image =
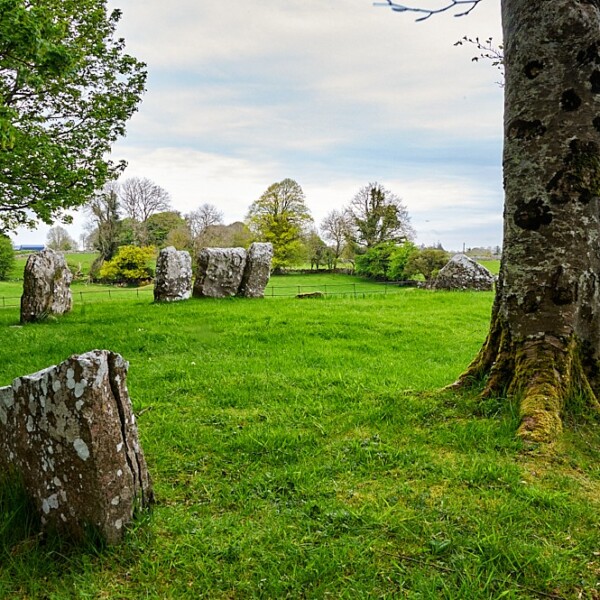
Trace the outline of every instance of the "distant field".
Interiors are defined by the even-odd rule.
[[[317,272],[309,274],[300,274],[278,275],[272,276],[265,291],[266,297],[288,296],[319,291],[329,295],[348,295],[356,293],[391,293],[398,290],[398,286],[388,285],[356,276],[336,273],[322,273]]]
[[[390,283],[386,284],[359,277],[336,273],[315,272],[307,274],[289,274],[272,276],[264,294],[269,298],[288,297],[313,292],[322,292],[328,296],[347,295],[383,294],[385,295],[399,292],[402,288]],[[152,297],[153,289],[152,285],[139,288],[124,288],[107,285],[89,284],[84,281],[74,281],[72,285],[73,298],[75,303],[105,300],[107,301],[122,297]],[[20,256],[9,281],[0,282],[0,307],[18,306],[22,292],[22,275],[27,256]],[[66,255],[68,264],[87,273],[96,255],[92,253],[74,253]],[[492,272],[497,274],[499,269],[499,261],[480,261]]]
[[[492,273],[496,275],[499,273],[500,265],[500,261],[498,260],[480,260],[476,262],[478,262],[484,266]]]
[[[273,276],[264,293],[268,299],[295,296],[303,293],[319,291],[329,296],[346,295],[392,294],[400,292],[401,288],[393,285],[387,285],[343,274],[331,274],[327,275],[311,275]],[[71,286],[74,304],[132,298],[153,298],[153,284],[137,288],[133,287],[119,287],[110,285],[90,284],[74,281]],[[19,306],[23,286],[21,281],[0,282],[0,307]]]
[[[90,266],[98,254],[95,253],[72,252],[74,253],[64,253],[68,264],[80,270],[85,274],[89,273]],[[10,279],[22,279],[24,269],[29,253],[25,253],[17,252],[15,258],[16,258],[14,267],[10,275]]]

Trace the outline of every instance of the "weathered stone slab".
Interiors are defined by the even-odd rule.
[[[24,275],[23,294],[21,298],[21,322],[29,322],[36,321],[50,315],[60,315],[70,311],[72,307],[72,297],[70,286],[72,275],[62,254],[47,249],[29,256],[25,266]]]
[[[203,248],[198,255],[196,279],[194,284],[193,297],[202,297],[223,298],[237,295],[242,279],[247,257],[246,251],[242,248]]]
[[[273,247],[271,243],[266,243],[256,242],[251,244],[248,251],[246,265],[238,294],[245,297],[260,298],[264,297],[264,292],[270,278],[271,266],[273,255]]]
[[[450,260],[440,271],[431,284],[431,289],[465,290],[490,291],[494,289],[495,278],[490,271],[480,264],[463,254],[455,254]]]
[[[192,271],[191,258],[189,253],[185,251],[177,251],[174,247],[170,246],[161,250],[157,258],[154,291],[154,300],[157,302],[171,302],[185,300],[190,298],[192,294]]]
[[[21,475],[26,489],[39,510],[43,526],[76,539],[81,538],[88,527],[95,528],[110,544],[120,541],[137,508],[146,506],[152,501],[153,493],[143,453],[139,444],[137,429],[126,384],[128,364],[120,355],[104,350],[95,350],[66,360],[59,365],[14,380],[11,386],[0,388],[0,456]]]

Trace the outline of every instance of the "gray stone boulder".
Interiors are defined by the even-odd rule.
[[[463,254],[455,254],[450,260],[439,272],[430,285],[431,289],[463,290],[490,291],[494,289],[495,277],[490,271],[480,264]]]
[[[270,278],[271,266],[273,255],[273,247],[271,243],[265,243],[255,242],[249,247],[245,269],[238,293],[243,297],[260,298],[264,297],[264,292]]]
[[[50,249],[47,249],[29,256],[24,271],[23,293],[21,299],[21,322],[30,322],[39,320],[51,315],[60,315],[70,311],[72,307],[72,296],[70,287],[72,276],[63,255]]]
[[[96,530],[109,543],[118,543],[137,508],[147,506],[153,499],[152,487],[140,443],[126,383],[128,364],[120,355],[104,350],[95,350],[66,360],[59,365],[14,380],[11,386],[0,388],[0,467],[14,469],[22,478],[25,488],[37,507],[43,527],[80,540],[89,528]]]
[[[157,302],[171,302],[185,300],[190,298],[192,294],[192,266],[190,254],[185,251],[177,251],[174,247],[170,246],[161,250],[157,258],[154,288],[154,300]]]
[[[223,298],[233,296],[238,293],[246,265],[247,255],[243,248],[203,248],[200,252],[197,259],[197,271],[193,291],[193,297],[202,297]]]

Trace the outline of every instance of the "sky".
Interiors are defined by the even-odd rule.
[[[498,0],[485,0],[467,17],[456,18],[447,12],[417,24],[412,13],[395,13],[368,0],[175,0],[109,0],[109,6],[123,10],[118,32],[126,41],[128,52],[148,64],[147,90],[138,111],[128,124],[127,136],[114,145],[111,158],[129,162],[123,177],[147,177],[170,192],[173,208],[184,214],[207,202],[219,207],[226,223],[243,220],[250,205],[273,183],[290,177],[301,184],[317,228],[330,210],[343,208],[361,187],[376,181],[399,196],[407,207],[420,244],[441,244],[449,250],[502,244],[502,90],[498,83],[500,75],[488,61],[472,61],[478,50],[471,45],[453,46],[464,35],[502,41]],[[32,231],[21,229],[12,237],[16,244],[45,243],[48,226]],[[66,230],[79,241],[86,217],[80,210]],[[423,0],[421,7],[440,7],[444,0]]]

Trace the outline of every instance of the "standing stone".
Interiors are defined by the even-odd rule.
[[[170,246],[161,250],[157,258],[154,291],[154,298],[155,302],[171,302],[185,300],[190,298],[192,293],[192,271],[190,254],[186,251],[177,251],[174,247]]]
[[[104,350],[95,350],[85,354],[74,356],[59,365],[14,380],[11,386],[0,388],[0,456],[21,475],[26,489],[38,508],[43,527],[80,540],[88,528],[95,529],[109,543],[117,543],[122,539],[125,527],[132,519],[136,508],[147,506],[154,497],[138,435],[126,384],[128,364],[120,355]]]
[[[193,297],[204,297],[221,298],[233,296],[237,294],[241,283],[247,258],[246,251],[242,248],[203,248],[198,255],[197,266],[197,273],[193,291]]]
[[[242,280],[238,294],[245,297],[260,298],[264,297],[264,291],[269,280],[273,255],[273,247],[271,243],[262,243],[257,242],[252,243],[248,251],[247,260]]]
[[[463,254],[455,254],[450,260],[439,272],[431,284],[431,289],[464,290],[489,291],[494,289],[495,277],[485,267]]]
[[[21,298],[21,322],[30,322],[42,319],[49,315],[60,315],[70,311],[72,307],[72,297],[70,287],[72,276],[63,255],[50,249],[47,249],[29,256],[25,266],[24,275],[23,294]]]

